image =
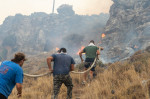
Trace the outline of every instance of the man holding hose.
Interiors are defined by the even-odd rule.
[[[58,99],[58,95],[61,85],[64,83],[67,88],[67,99],[72,99],[72,87],[73,89],[72,79],[69,73],[69,72],[74,70],[74,64],[75,64],[74,60],[71,56],[67,54],[67,52],[66,48],[61,48],[59,51],[59,53],[51,55],[51,56],[47,58],[47,63],[50,71],[53,72],[53,87],[54,93],[53,91],[52,99]],[[52,70],[51,63],[53,60],[54,61],[54,65]]]
[[[95,59],[95,58],[99,57],[97,56],[101,54],[100,53],[99,48],[95,45],[93,40],[92,39],[89,43],[89,45],[84,48],[84,49],[79,52],[79,55],[82,63],[84,61],[82,57],[82,53],[85,53],[86,57],[84,67],[85,67],[85,71],[86,70],[91,66]],[[92,69],[91,67],[90,74],[91,80],[93,77],[93,73],[95,70],[95,65]],[[84,79],[83,84],[87,83],[86,82],[87,73],[84,73]]]
[[[3,61],[0,66],[0,99],[7,99],[8,97],[11,93],[14,87],[15,86],[16,86],[17,92],[18,97],[21,97],[22,95],[22,90],[23,76],[23,72],[22,67],[24,63],[24,61],[26,61],[25,55],[24,54],[19,52],[20,53],[16,53],[14,57],[11,61]]]

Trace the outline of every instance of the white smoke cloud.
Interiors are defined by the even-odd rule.
[[[88,15],[94,14],[98,14],[103,12],[104,13],[109,13],[110,6],[114,3],[110,0],[77,0],[75,1],[74,2],[74,8],[77,14],[90,14]]]

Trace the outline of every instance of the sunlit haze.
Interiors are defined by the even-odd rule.
[[[53,0],[0,0],[0,9],[1,15],[0,20],[0,24],[2,24],[4,20],[7,16],[13,16],[17,13],[20,13],[24,15],[30,15],[31,13],[38,12],[44,12],[48,14],[50,14],[52,11]],[[110,0],[55,0],[55,13],[57,13],[57,9],[60,5],[64,4],[68,4],[73,6],[73,10],[74,10],[76,14],[84,15],[99,14],[103,12],[104,13],[109,13],[110,6],[111,6],[113,2]]]

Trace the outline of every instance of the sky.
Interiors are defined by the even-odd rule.
[[[0,24],[2,24],[6,17],[9,16],[13,16],[18,13],[25,15],[30,15],[31,13],[38,12],[44,12],[48,14],[52,13],[53,0],[0,0]],[[73,10],[74,10],[76,14],[83,15],[99,14],[102,13],[109,13],[110,6],[114,3],[110,0],[55,0],[55,13],[57,13],[57,9],[60,5],[64,4],[68,4],[73,6]]]

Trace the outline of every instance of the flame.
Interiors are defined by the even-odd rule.
[[[58,49],[60,48],[56,47],[56,51],[60,50]]]
[[[84,46],[80,46],[82,47],[78,50],[77,55],[79,55],[79,52],[83,50],[85,47]]]
[[[103,38],[106,36],[103,32],[101,36]]]

